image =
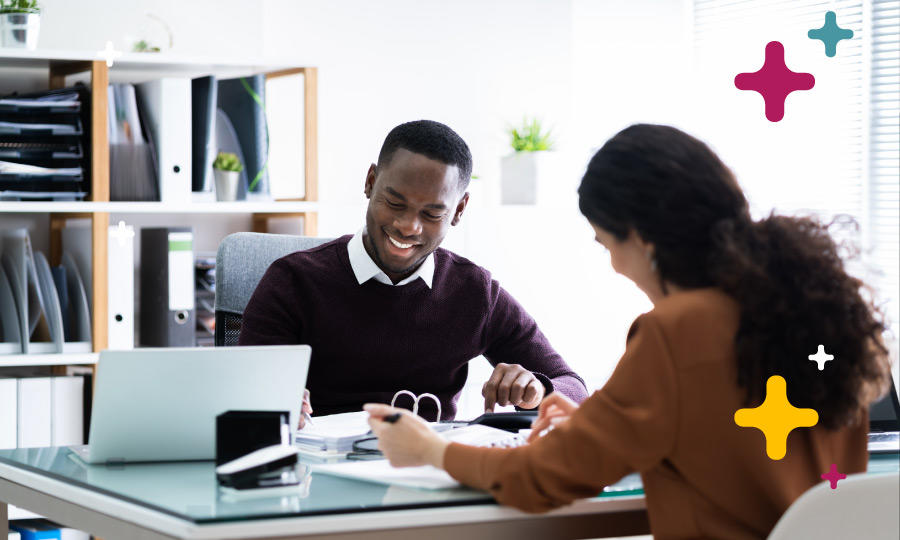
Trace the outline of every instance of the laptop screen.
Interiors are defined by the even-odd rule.
[[[879,400],[870,406],[870,432],[900,431],[900,403],[898,400],[897,392],[892,380],[889,392]]]

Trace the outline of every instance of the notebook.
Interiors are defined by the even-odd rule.
[[[445,471],[430,466],[395,468],[386,460],[374,460],[370,461],[357,461],[312,465],[314,472],[380,484],[397,485],[427,490],[450,489],[462,486]],[[505,447],[512,447],[526,444],[523,436],[483,425],[470,425],[443,432],[443,436],[452,442],[476,446]]]
[[[350,451],[354,441],[370,436],[370,429],[368,423],[369,414],[363,410],[358,412],[344,413],[313,418],[313,422],[308,422],[304,428],[296,432],[294,442],[301,450],[345,453]]]

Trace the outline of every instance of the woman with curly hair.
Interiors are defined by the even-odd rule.
[[[704,143],[668,125],[633,125],[614,136],[592,157],[579,189],[579,207],[594,230],[597,241],[609,250],[613,269],[632,280],[653,301],[654,309],[635,320],[628,334],[626,350],[608,382],[580,406],[552,393],[541,405],[529,445],[511,449],[477,448],[447,442],[405,411],[398,422],[381,421],[398,410],[382,405],[367,405],[373,429],[387,458],[396,466],[435,465],[465,484],[488,491],[501,503],[538,513],[591,495],[635,470],[642,475],[652,532],[656,538],[764,539],[791,502],[819,481],[833,462],[845,474],[866,471],[868,406],[889,387],[889,360],[881,339],[884,328],[874,307],[859,294],[863,283],[847,274],[837,248],[826,228],[812,219],[775,216],[753,221],[746,200],[732,173]],[[736,410],[758,406],[766,397],[767,380],[777,374],[785,380],[791,405],[818,411],[818,424],[790,432],[784,457],[768,457],[763,432],[735,425]],[[821,369],[809,358],[821,343],[834,358]],[[538,434],[551,425],[556,427],[544,436]]]

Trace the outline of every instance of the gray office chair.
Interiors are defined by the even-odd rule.
[[[223,239],[218,248],[216,262],[215,331],[215,346],[233,346],[237,344],[241,329],[242,317],[243,312],[258,283],[272,262],[291,253],[315,247],[332,239],[309,237],[243,232],[232,234]]]

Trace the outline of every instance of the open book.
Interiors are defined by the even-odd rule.
[[[373,461],[352,461],[317,465],[313,465],[314,472],[381,484],[398,485],[422,489],[453,489],[461,485],[444,471],[430,466],[399,468],[392,467],[387,460],[375,460]],[[446,431],[442,433],[445,438],[453,442],[477,446],[510,447],[526,444],[523,437],[500,429],[479,425],[471,425]]]

